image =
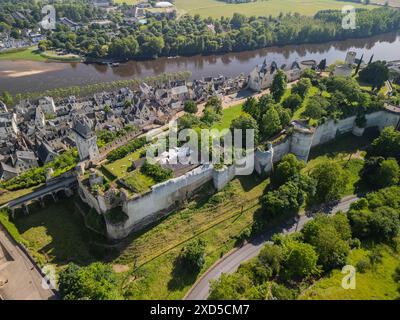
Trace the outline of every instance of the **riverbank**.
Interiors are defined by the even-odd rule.
[[[357,58],[364,54],[364,59],[368,61],[373,53],[375,60],[399,60],[400,44],[400,34],[390,33],[368,38],[329,42],[323,44],[303,45],[293,45],[218,55],[168,58],[160,58],[156,60],[144,61],[130,61],[113,68],[106,65],[78,63],[74,62],[63,63],[44,61],[0,60],[0,81],[2,85],[2,90],[6,90],[15,95],[19,93],[34,92],[44,92],[48,90],[74,86],[82,87],[99,83],[134,79],[139,80],[148,77],[158,76],[164,73],[175,73],[184,70],[191,72],[190,80],[206,77],[216,77],[222,74],[228,77],[234,77],[241,73],[248,74],[254,67],[265,59],[269,62],[275,61],[279,65],[289,65],[295,61],[311,59],[318,61],[326,58],[328,65],[344,58],[349,50],[357,52]],[[15,75],[24,75],[16,77]]]
[[[69,62],[83,62],[83,60],[80,56],[73,54],[60,54],[54,51],[50,50],[44,52],[40,52],[36,47],[30,47],[26,48],[11,49],[6,51],[0,52],[0,60],[11,61],[17,61],[21,60],[26,61],[33,61],[44,62],[48,61]],[[25,75],[30,75],[29,73]]]

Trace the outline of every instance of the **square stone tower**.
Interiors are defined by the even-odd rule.
[[[97,145],[97,139],[96,135],[92,132],[93,122],[85,116],[80,117],[75,117],[73,121],[73,129],[75,136],[75,140],[79,155],[81,161],[86,160],[92,160],[96,159],[99,155],[99,151]]]

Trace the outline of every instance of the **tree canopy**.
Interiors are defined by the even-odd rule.
[[[114,300],[120,298],[117,288],[118,283],[117,278],[110,265],[97,262],[89,265],[86,267],[80,267],[72,263],[69,264],[66,269],[60,272],[59,281],[59,291],[64,300]]]

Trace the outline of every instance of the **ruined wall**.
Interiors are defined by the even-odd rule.
[[[285,155],[289,153],[290,151],[290,137],[288,137],[283,140],[283,141],[273,145],[273,161],[274,163],[280,161],[283,157]]]
[[[348,118],[337,121],[335,120],[329,120],[317,127],[314,134],[311,147],[314,147],[318,145],[323,144],[332,140],[339,134],[350,132],[353,130],[354,122],[357,116],[353,116]]]
[[[264,151],[257,149],[255,153],[255,157],[254,162],[255,160],[255,166],[254,168],[256,172],[260,175],[267,173],[271,171],[273,166],[273,160],[272,162],[273,156],[273,149],[270,145],[268,150]]]
[[[213,172],[213,182],[215,189],[219,191],[225,187],[236,175],[236,169],[234,165],[230,165],[232,166],[224,166],[223,168],[219,169],[214,169]]]
[[[94,208],[99,214],[103,214],[107,212],[110,208],[106,204],[103,196],[100,195],[94,196],[82,182],[78,179],[79,188],[78,191],[81,199],[92,208]]]
[[[168,214],[179,203],[185,200],[199,188],[212,179],[216,189],[220,190],[241,171],[233,166],[226,166],[217,170],[211,165],[203,165],[189,172],[182,176],[157,185],[153,186],[151,192],[133,199],[122,200],[123,210],[129,218],[124,222],[113,224],[107,221],[107,234],[112,239],[122,239],[134,230],[138,230]],[[265,151],[257,150],[254,154],[254,169],[258,174],[268,173],[273,169],[273,163],[280,161],[285,154],[293,153],[300,159],[306,162],[311,148],[335,139],[336,135],[354,131],[358,135],[363,132],[363,128],[358,128],[355,124],[356,116],[336,121],[330,120],[316,128],[314,132],[305,130],[297,130]],[[367,122],[366,127],[377,127],[381,129],[388,126],[397,126],[400,115],[390,111],[381,111],[366,115]],[[94,197],[80,182],[80,190],[86,199],[82,199],[99,212],[103,213],[107,210],[104,199]]]
[[[290,146],[290,153],[293,153],[300,160],[307,162],[311,148],[311,147],[313,140],[314,134],[309,132],[301,131],[295,131],[291,137]]]
[[[127,214],[128,218],[124,223],[114,225],[107,222],[108,236],[112,239],[120,239],[128,235],[131,231],[140,229],[148,224],[157,220],[169,212],[172,208],[188,198],[195,191],[213,178],[213,169],[212,165],[203,165],[189,172],[182,176],[156,185],[152,187],[152,191],[146,194],[124,202],[122,210]]]
[[[386,127],[391,126],[396,127],[400,119],[400,114],[394,112],[383,110],[366,115],[366,123],[365,128],[360,128],[355,124],[356,116],[354,116],[339,120],[329,120],[317,127],[313,133],[306,130],[295,130],[292,134],[281,141],[275,144],[266,151],[257,150],[255,153],[255,171],[259,174],[268,174],[273,168],[273,164],[281,160],[283,156],[289,153],[293,153],[299,159],[307,162],[311,148],[328,142],[334,139],[338,135],[350,132],[357,136],[361,136],[366,128],[377,127],[381,130]]]
[[[380,111],[378,112],[377,112],[366,115],[366,118],[367,122],[366,127],[372,127],[376,126],[381,130],[385,128],[386,127],[391,126],[395,127],[398,125],[400,118],[400,114],[398,113],[391,112],[387,111]]]

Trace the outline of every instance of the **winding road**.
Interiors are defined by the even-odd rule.
[[[273,235],[277,233],[290,234],[300,230],[304,227],[305,223],[313,219],[312,215],[303,215],[285,224],[270,230],[266,233],[256,238],[244,245],[231,251],[215,263],[193,286],[184,298],[186,300],[204,300],[208,298],[210,287],[210,280],[218,279],[222,273],[232,273],[236,271],[240,265],[242,263],[258,255],[265,243],[269,242]],[[333,207],[325,209],[325,213],[334,214],[340,211],[348,211],[351,204],[360,198],[357,196],[354,195],[343,198],[338,204]]]

